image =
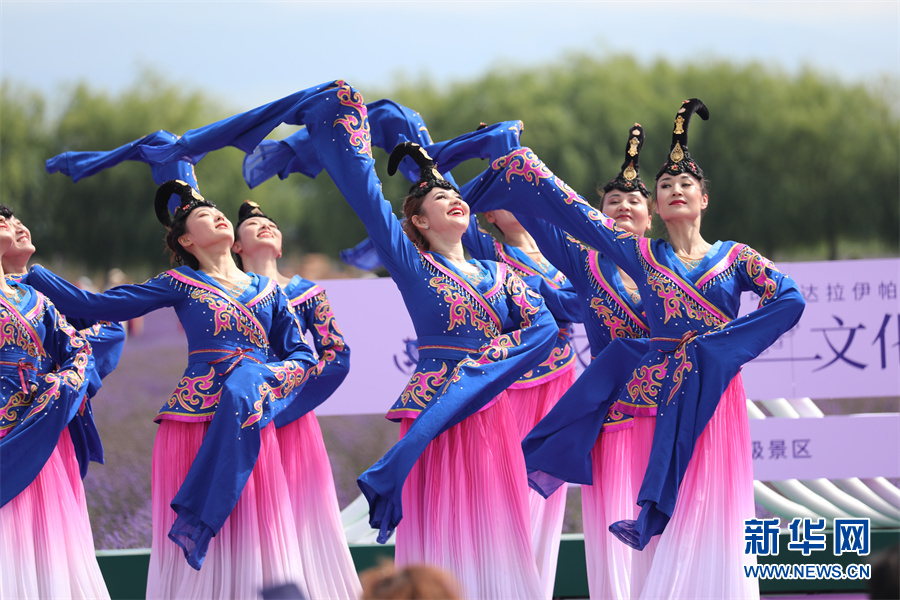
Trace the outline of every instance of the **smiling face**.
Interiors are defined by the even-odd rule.
[[[261,251],[273,252],[279,258],[282,254],[282,235],[276,223],[265,217],[251,217],[242,222],[238,229],[236,240],[233,246],[234,252],[239,255],[255,254]]]
[[[426,236],[434,235],[449,239],[461,237],[468,227],[470,211],[468,206],[456,190],[435,187],[425,195],[418,213],[411,217],[411,222]]]
[[[651,216],[649,206],[649,200],[638,191],[626,192],[616,189],[612,189],[604,194],[601,208],[603,213],[616,221],[617,226],[629,232],[639,236],[644,235],[651,225]]]
[[[682,220],[689,221],[699,221],[703,210],[708,206],[708,197],[702,190],[701,182],[695,177],[687,173],[683,173],[676,175],[666,174],[659,178],[656,187],[656,211],[665,222]]]
[[[35,248],[32,242],[30,231],[17,217],[13,216],[8,219],[14,233],[14,243],[4,255],[4,269],[9,273],[13,273],[24,272],[28,261],[35,252]]]
[[[182,247],[190,253],[195,254],[194,248],[206,248],[226,241],[229,247],[233,244],[234,238],[233,225],[221,211],[216,208],[205,206],[192,210],[185,220],[186,233],[177,238]]]

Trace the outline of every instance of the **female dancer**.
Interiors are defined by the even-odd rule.
[[[474,215],[470,215],[470,225],[462,237],[462,243],[475,259],[499,262],[541,291],[561,331],[553,348],[546,360],[524,374],[507,389],[510,405],[518,407],[514,412],[521,440],[532,429],[574,380],[575,354],[570,346],[567,325],[578,318],[577,299],[565,276],[551,265],[536,251],[537,247],[525,231],[508,212],[505,230],[523,245],[498,244],[489,234],[479,229]],[[245,177],[252,188],[276,173],[283,178],[296,170],[315,177],[322,167],[315,157],[308,131],[303,129],[284,141],[265,140],[245,161]],[[528,492],[531,518],[532,540],[545,598],[552,597],[565,503],[565,488],[561,488],[547,501],[532,491]],[[366,105],[372,144],[389,151],[402,142],[413,141],[425,146],[431,144],[431,138],[421,116],[412,110],[385,98]],[[415,184],[419,178],[419,167],[409,159],[399,164],[405,176]],[[395,556],[399,563],[406,564],[423,559],[418,552],[413,558],[404,555],[412,546],[401,543]],[[454,183],[449,174],[443,173],[449,183]]]
[[[81,480],[87,473],[89,461],[104,463],[103,450],[93,417],[90,399],[86,397],[74,419],[69,423],[68,432],[69,442],[60,446],[65,459],[76,494],[84,505],[84,514],[87,518],[87,508],[84,502],[84,488]],[[125,329],[120,323],[105,321],[89,321],[73,318],[66,319],[90,343],[98,375],[102,379],[117,367],[125,339]],[[27,284],[27,264],[36,250],[33,244],[30,231],[20,219],[11,213],[9,221],[14,231],[14,243],[2,258],[2,267],[8,278]],[[39,372],[48,372],[56,367],[48,363]]]
[[[68,313],[89,318],[129,319],[166,306],[174,307],[188,338],[189,362],[184,375],[156,419],[160,424],[154,447],[152,492],[153,536],[147,597],[253,598],[264,587],[302,579],[302,565],[275,431],[270,421],[293,398],[315,361],[296,324],[283,292],[267,278],[241,272],[232,258],[233,226],[222,213],[184,181],[174,180],[161,185],[156,195],[156,213],[168,230],[166,241],[175,261],[186,263],[140,284],[119,286],[99,295],[83,292],[40,267],[33,267],[29,275],[32,283],[65,305]],[[285,360],[266,363],[271,353]]]
[[[291,405],[275,418],[277,434],[293,509],[306,582],[311,598],[353,598],[360,595],[361,587],[343,531],[332,472],[319,425],[312,408],[324,401],[336,390],[348,373],[350,351],[337,324],[324,289],[298,275],[288,279],[277,270],[277,259],[282,255],[282,235],[275,221],[266,215],[255,202],[246,201],[240,206],[233,249],[243,270],[265,276],[279,284],[289,299],[301,331],[311,333],[319,360],[301,392],[308,400],[302,406],[307,412],[301,412]]]
[[[697,99],[686,102],[677,115],[670,155],[657,177],[657,213],[665,221],[671,241],[651,241],[618,228],[612,219],[593,208],[548,169],[528,148],[514,146],[476,181],[473,187],[522,211],[542,216],[611,257],[638,284],[651,334],[648,345],[615,340],[594,364],[607,373],[607,388],[595,392],[609,393],[608,405],[628,414],[639,414],[655,406],[658,410],[651,454],[638,501],[642,508],[636,520],[625,519],[610,526],[615,535],[636,549],[644,548],[653,536],[663,532],[641,597],[753,597],[759,593],[755,581],[743,575],[743,519],[753,517],[752,469],[745,401],[739,370],[797,322],[805,304],[795,283],[748,246],[734,242],[705,243],[699,233],[701,214],[708,202],[702,172],[687,152],[687,126],[692,112],[708,117],[705,106]],[[586,434],[583,416],[557,429],[540,425],[524,441],[532,486],[585,479],[585,451],[595,440]],[[741,291],[752,290],[762,296],[759,309],[737,318]],[[564,397],[546,419],[555,422],[555,412],[577,411]]]
[[[0,598],[110,598],[95,557],[92,534],[84,513],[83,488],[79,499],[72,477],[80,482],[67,427],[77,413],[86,394],[95,392],[100,385],[90,346],[83,337],[73,330],[45,297],[23,283],[6,279],[0,265],[0,310],[6,334],[0,347],[0,391],[4,405],[0,415],[0,467],[4,476],[0,493]],[[14,245],[12,211],[0,205],[0,258]],[[59,366],[52,374],[38,367],[47,363]]]
[[[384,197],[375,171],[366,108],[359,94],[341,81],[304,106],[302,116],[318,160],[362,219],[382,261],[400,290],[419,337],[419,362],[408,385],[387,416],[401,422],[401,439],[376,465],[362,474],[358,481],[370,504],[370,524],[380,530],[379,541],[384,542],[403,517],[396,538],[397,553],[412,562],[427,562],[450,570],[461,582],[469,598],[534,598],[542,595],[531,546],[524,472],[515,421],[504,389],[547,357],[559,331],[539,297],[502,264],[464,260],[461,238],[468,225],[469,210],[453,186],[434,172],[429,160],[414,147],[404,146],[420,164],[423,175],[404,203],[405,229],[397,220]],[[403,154],[393,154],[388,170],[393,173]]]
[[[625,516],[634,518],[638,490],[645,471],[653,435],[655,410],[636,416],[610,409],[602,423],[602,432],[595,421],[597,437],[590,451],[591,484],[582,485],[583,522],[589,590],[592,598],[627,598],[639,596],[656,545],[655,541],[637,555],[627,546],[619,542],[608,530],[609,525]],[[542,254],[565,273],[577,293],[588,339],[592,357],[598,356],[615,338],[646,338],[648,329],[636,283],[605,255],[576,241],[559,228],[542,219],[522,214],[514,216],[501,208],[484,212],[489,220],[509,221],[530,233]],[[601,189],[601,209],[612,218],[620,228],[636,235],[644,235],[651,226],[651,204],[650,193],[639,177],[639,155],[644,139],[643,128],[636,123],[629,131],[624,161],[619,174]],[[490,198],[480,198],[474,193],[473,207],[490,206]],[[589,403],[585,397],[577,400],[583,407]],[[444,153],[441,158],[452,158]]]
[[[502,263],[542,295],[561,331],[550,354],[537,367],[526,372],[507,389],[510,404],[515,407],[516,422],[521,440],[540,421],[575,380],[575,354],[570,344],[569,326],[571,322],[580,320],[575,291],[564,275],[544,258],[534,240],[507,210],[487,211],[486,218],[504,234],[506,242],[501,244],[480,227],[474,214],[470,214],[470,224],[462,238],[463,245],[474,259]],[[565,486],[545,500],[532,490],[528,492],[533,547],[545,598],[552,598],[565,505]],[[373,133],[373,144],[389,151],[403,141],[415,141],[426,147],[432,143],[421,116],[416,112],[387,100],[380,100],[367,106],[370,127]],[[415,169],[405,168],[403,173],[414,183],[417,178]],[[444,176],[452,183],[449,173],[443,172]]]

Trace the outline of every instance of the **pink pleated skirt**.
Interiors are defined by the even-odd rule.
[[[546,499],[532,489],[528,490],[532,543],[544,597],[548,600],[552,598],[555,581],[562,526],[564,518],[567,486],[563,485],[554,493]],[[553,379],[532,387],[507,389],[514,416],[521,441],[543,417],[547,415],[563,394],[569,389],[577,376],[573,365]]]
[[[78,598],[83,599],[110,598],[96,559],[92,533],[88,517],[83,486],[70,436],[66,428],[62,434],[52,455],[34,481],[0,510],[0,599],[15,599]]]
[[[395,558],[398,565],[427,563],[448,570],[460,581],[467,598],[490,599],[541,598],[542,592],[532,549],[528,507],[526,471],[518,433],[506,391],[493,404],[433,439],[414,466],[403,488],[403,518],[397,528]],[[410,427],[412,419],[402,419],[401,438]]]
[[[594,485],[582,485],[583,523],[588,580],[590,597],[594,599],[626,599],[639,596],[653,557],[657,540],[651,541],[643,551],[635,551],[612,535],[608,528],[611,523],[623,519],[635,519],[638,513],[636,501],[648,460],[655,427],[655,416],[634,417],[631,427],[612,431],[603,431],[592,451],[592,469]]]
[[[202,568],[198,571],[189,566],[180,547],[166,537],[177,515],[169,506],[185,478],[210,423],[189,423],[164,419],[160,423],[154,445],[152,471],[152,519],[153,527],[147,589],[147,598],[199,598],[210,599],[257,598],[261,589],[293,582],[306,594],[302,561],[275,426],[271,423],[262,429],[259,457],[239,500],[220,531],[211,541]]]
[[[755,564],[755,556],[744,555],[744,519],[754,518],[753,471],[746,397],[740,373],[729,384],[712,418],[699,438],[681,486],[673,515],[659,541],[641,598],[742,599],[759,597],[758,580],[745,577],[743,565]]]
[[[310,413],[277,430],[277,434],[296,526],[307,589],[313,600],[323,599],[356,598],[361,594],[361,587],[343,530],[332,471],[319,424],[314,414]]]

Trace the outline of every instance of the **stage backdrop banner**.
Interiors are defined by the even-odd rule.
[[[880,414],[838,415],[816,418],[769,418],[750,421],[754,478],[761,481],[828,478],[832,479],[888,477],[893,478],[900,476],[900,416],[896,413],[878,413]]]
[[[744,382],[750,399],[794,398],[799,397],[824,398],[887,397],[900,396],[900,303],[897,296],[900,279],[900,259],[790,263],[779,264],[778,268],[796,279],[807,302],[806,310],[799,324],[743,370]],[[394,282],[385,278],[320,281],[326,288],[338,322],[351,348],[351,368],[348,377],[334,395],[316,411],[319,415],[384,413],[402,392],[415,365],[407,346],[417,337]],[[589,359],[589,351],[582,327],[577,324],[573,338],[581,369]],[[746,293],[742,306],[742,314],[757,307],[758,297]]]

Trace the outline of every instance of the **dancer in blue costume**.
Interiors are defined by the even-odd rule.
[[[94,420],[90,398],[86,397],[77,414],[63,434],[69,438],[66,444],[62,444],[60,450],[67,456],[66,463],[77,494],[84,500],[84,490],[81,480],[87,473],[90,461],[104,463],[103,449]],[[92,321],[74,318],[66,319],[90,343],[98,375],[102,379],[116,368],[125,342],[125,329],[120,323],[105,321]],[[11,215],[10,221],[14,229],[15,238],[12,247],[2,256],[3,268],[7,278],[27,284],[28,263],[36,250],[31,238],[30,230],[17,216]],[[48,372],[56,366],[48,362],[40,367],[40,372]],[[84,503],[85,517],[87,508]]]
[[[805,304],[795,283],[748,246],[734,242],[705,243],[699,235],[700,212],[707,204],[702,172],[687,152],[687,125],[692,112],[709,116],[700,100],[691,100],[678,111],[669,158],[657,177],[657,214],[665,221],[672,242],[646,239],[618,228],[612,219],[592,207],[546,167],[534,153],[506,135],[507,151],[468,188],[470,195],[490,197],[496,202],[546,219],[612,258],[638,284],[651,336],[648,341],[616,339],[586,372],[597,374],[595,386],[574,385],[569,394],[593,394],[597,420],[611,407],[630,415],[657,408],[656,426],[648,467],[637,499],[642,508],[637,518],[612,524],[613,534],[635,548],[644,548],[653,536],[663,532],[642,597],[752,597],[759,594],[755,580],[743,576],[743,519],[753,517],[752,470],[745,400],[739,367],[757,356],[797,322]],[[597,436],[583,407],[577,417],[566,418],[563,400],[524,441],[531,485],[547,493],[564,481],[591,482],[589,452]],[[759,309],[738,318],[741,291],[752,290],[761,296]],[[496,140],[469,140],[469,155],[496,151]]]
[[[77,510],[69,510],[66,515],[70,519],[80,519],[86,539],[93,540],[83,481],[91,461],[104,463],[103,449],[94,419],[90,396],[86,395],[73,418],[60,436],[57,448],[66,471],[77,505]],[[118,363],[125,340],[125,329],[121,324],[107,321],[90,321],[78,319],[66,319],[90,344],[98,376],[102,379],[115,368]],[[14,231],[14,241],[10,249],[2,255],[3,270],[8,279],[27,284],[27,265],[35,251],[30,231],[18,217],[12,214],[8,220]],[[53,372],[59,367],[47,356],[36,365],[38,372],[42,374]]]
[[[108,593],[96,560],[91,532],[72,478],[80,485],[80,476],[67,431],[87,394],[95,394],[101,385],[90,346],[43,295],[24,283],[3,277],[5,272],[0,266],[0,319],[3,323],[3,342],[0,346],[0,396],[4,405],[0,415],[0,470],[3,476],[0,492],[0,598],[109,598]],[[0,259],[15,244],[11,210],[0,205]],[[52,373],[42,367],[52,364],[57,367]]]
[[[185,181],[171,180],[157,191],[156,214],[168,230],[167,243],[175,261],[186,263],[138,285],[119,286],[99,295],[83,292],[40,267],[32,267],[29,281],[65,305],[68,313],[87,318],[130,319],[169,305],[174,308],[188,337],[189,361],[183,377],[156,419],[160,424],[154,448],[152,492],[154,529],[147,597],[189,597],[224,598],[256,596],[260,588],[302,579],[302,566],[273,419],[294,397],[316,361],[298,329],[287,299],[274,281],[240,271],[232,258],[233,228],[225,216]],[[59,157],[69,166],[102,163],[104,156]],[[181,165],[186,176],[194,182],[191,165]],[[273,354],[283,360],[267,362]]]
[[[290,406],[275,418],[277,434],[301,550],[306,585],[311,598],[354,598],[360,595],[361,587],[343,530],[332,470],[314,408],[329,398],[349,372],[350,350],[338,326],[325,290],[318,285],[297,275],[289,278],[279,273],[277,260],[282,254],[282,235],[277,224],[254,202],[246,201],[241,205],[235,229],[236,235],[233,250],[239,257],[239,265],[244,271],[263,275],[278,283],[290,300],[300,330],[311,334],[319,360],[301,392],[306,399],[305,403]]]
[[[610,409],[602,423],[602,431],[598,418],[592,424],[598,438],[590,450],[591,484],[582,485],[583,521],[589,590],[592,598],[627,598],[639,596],[653,556],[655,540],[639,554],[620,542],[608,531],[609,524],[626,516],[635,518],[637,493],[645,471],[655,424],[655,410],[649,409],[638,416]],[[596,357],[616,338],[645,338],[649,332],[636,283],[604,254],[582,244],[546,220],[522,214],[507,218],[508,211],[497,209],[484,212],[489,218],[514,219],[530,233],[543,255],[564,272],[577,294],[581,313],[592,356]],[[650,193],[639,177],[639,155],[644,139],[643,128],[637,124],[629,130],[621,172],[600,189],[602,208],[622,229],[636,235],[644,235],[651,226],[651,204]],[[572,411],[572,406],[556,412],[575,420],[584,416],[583,410],[588,404],[582,395],[572,393],[566,400],[579,403],[580,410]],[[490,198],[473,195],[473,207],[491,206]]]
[[[578,317],[574,290],[563,275],[539,255],[529,256],[527,251],[510,245],[497,243],[489,234],[479,229],[474,215],[470,215],[470,224],[461,241],[474,258],[503,263],[536,289],[540,289],[561,331],[550,354],[541,364],[522,375],[507,391],[511,405],[516,407],[515,415],[521,440],[544,415],[575,379],[575,355],[570,345],[567,326]],[[245,178],[251,188],[277,173],[282,180],[297,170],[313,177],[323,168],[316,157],[308,131],[303,129],[288,138],[280,141],[266,140],[245,160]],[[545,598],[552,597],[565,503],[565,487],[547,501],[529,490],[532,540]],[[411,141],[424,146],[432,143],[423,119],[417,112],[385,98],[366,105],[373,146],[390,151],[398,144]],[[402,526],[398,532],[398,547],[394,557],[399,564],[414,564],[425,560],[421,543],[410,543],[403,539],[410,530]],[[399,165],[400,169],[411,182],[417,182],[420,176],[420,167],[407,157]],[[375,252],[371,238],[363,242]],[[455,184],[449,173],[442,173],[451,184]],[[518,231],[527,236],[526,232],[519,226]],[[370,261],[368,268],[378,267]],[[537,249],[532,240],[530,248]]]
[[[542,595],[531,547],[524,470],[514,418],[504,390],[520,376],[547,357],[559,331],[540,298],[502,264],[464,259],[461,237],[468,225],[469,210],[452,185],[432,171],[429,160],[414,147],[404,146],[420,164],[422,177],[404,203],[405,231],[384,198],[374,167],[366,106],[357,91],[339,82],[305,107],[301,118],[307,127],[318,164],[323,166],[363,221],[381,259],[397,284],[418,333],[419,361],[410,382],[387,416],[401,422],[401,440],[374,466],[361,475],[358,482],[370,503],[370,524],[380,530],[379,540],[384,542],[400,522],[397,545],[414,544],[423,560],[450,570],[461,581],[469,598],[534,598]],[[389,170],[394,171],[403,154],[393,154]]]
[[[470,215],[470,224],[461,241],[472,257],[481,261],[492,261],[503,264],[541,294],[560,328],[560,333],[548,357],[536,367],[526,372],[506,390],[513,407],[520,440],[540,421],[575,380],[575,353],[570,344],[569,326],[579,318],[575,291],[564,275],[542,256],[533,239],[508,211],[488,211],[487,220],[497,226],[506,239],[505,243],[499,242],[479,227],[474,213]],[[545,598],[551,598],[553,593],[565,506],[565,486],[545,500],[531,489],[528,494],[533,547]],[[412,141],[425,146],[433,143],[420,114],[390,101],[380,100],[368,105],[369,121],[373,134],[373,144],[388,150],[405,141]],[[413,183],[419,178],[410,161],[405,161],[404,175]],[[449,172],[443,174],[452,183]]]
[[[327,399],[345,377],[349,366],[349,351],[334,323],[322,288],[298,277],[282,286],[292,299],[292,304],[302,312],[298,320],[303,331],[310,325],[319,334],[314,336],[321,359],[311,381],[304,388],[302,401],[294,404],[276,419],[278,435],[299,538],[304,579],[313,598],[353,596],[360,587],[342,532],[336,532],[332,507],[336,501],[330,468],[312,408]],[[75,181],[128,159],[148,163],[158,184],[172,178],[195,181],[192,163],[199,162],[208,152],[230,145],[250,149],[273,128],[294,115],[286,109],[296,106],[297,100],[319,89],[311,88],[254,109],[191,131],[180,137],[164,131],[159,131],[107,153],[67,153],[48,162],[48,168],[70,175]],[[274,263],[261,272],[255,268],[248,271],[269,276],[269,267],[277,273]],[[297,443],[307,444],[308,454],[295,452]],[[309,486],[309,477],[322,482],[322,486]],[[239,226],[251,214],[241,212]],[[312,511],[309,504],[314,499],[320,508]],[[321,567],[322,560],[330,563],[326,570]],[[307,506],[300,504],[306,495]]]

